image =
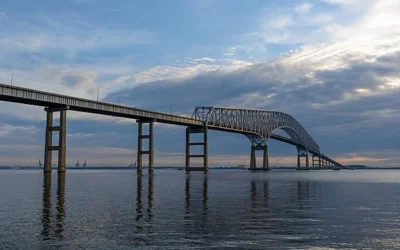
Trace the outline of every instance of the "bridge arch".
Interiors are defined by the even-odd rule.
[[[267,143],[268,139],[273,135],[273,131],[280,129],[284,131],[293,141],[302,146],[307,150],[312,150],[315,152],[319,152],[319,147],[317,144],[297,120],[287,113],[276,111],[252,109],[235,108],[211,106],[212,107],[197,107],[193,113],[192,118],[201,120],[209,127],[220,130],[245,134],[252,142],[261,143]]]

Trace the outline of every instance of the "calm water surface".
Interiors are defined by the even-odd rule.
[[[225,248],[260,249],[400,249],[400,171],[273,171],[268,173],[241,171],[211,171],[206,175],[199,173],[186,174],[182,171],[156,171],[152,177],[146,174],[139,178],[133,170],[70,170],[64,175],[58,176],[56,172],[45,177],[41,171],[0,171],[0,249],[76,249],[80,248],[93,249],[220,249]]]

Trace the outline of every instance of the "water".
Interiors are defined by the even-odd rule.
[[[400,171],[279,171],[251,173],[247,171],[211,171],[206,175],[197,172],[187,175],[182,171],[156,171],[152,177],[146,174],[138,178],[134,170],[69,170],[66,175],[58,176],[56,172],[46,178],[41,171],[0,171],[0,249],[79,249],[194,249],[198,248],[213,249],[231,248],[254,249],[400,249]]]

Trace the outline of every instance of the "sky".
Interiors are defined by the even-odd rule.
[[[282,111],[290,114],[299,121],[319,145],[322,152],[345,164],[364,164],[369,166],[400,167],[400,29],[400,0],[311,0],[307,1],[181,0],[162,1],[98,0],[33,1],[3,0],[0,5],[0,83],[9,84],[13,73],[13,85],[37,89],[95,100],[99,89],[100,100],[180,115],[190,116],[196,106],[228,106]],[[89,165],[129,165],[136,157],[137,121],[69,111],[67,127],[67,165],[74,165],[77,160],[87,159]],[[42,107],[36,107],[0,102],[0,165],[37,165],[38,159],[43,159],[44,147],[45,112]],[[210,131],[209,142],[209,166],[249,164],[250,144],[246,136]],[[185,127],[155,124],[155,165],[184,166]],[[270,166],[295,166],[297,151],[293,146],[269,139]]]

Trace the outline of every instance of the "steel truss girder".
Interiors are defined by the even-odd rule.
[[[308,153],[305,149],[297,148],[298,152],[298,156],[303,156],[301,157],[306,156],[308,155]]]
[[[258,147],[262,147],[266,145],[266,143],[263,138],[262,139],[259,135],[251,134],[246,134],[246,135],[249,139],[252,145],[253,146]]]
[[[242,133],[246,135],[254,146],[261,145],[265,145],[272,134],[273,131],[279,129],[283,130],[291,139],[299,144],[304,145],[306,151],[312,150],[315,152],[320,152],[318,144],[313,139],[297,120],[290,115],[286,113],[275,111],[235,108],[211,106],[212,107],[196,107],[194,112],[191,118],[202,120],[207,126]]]

